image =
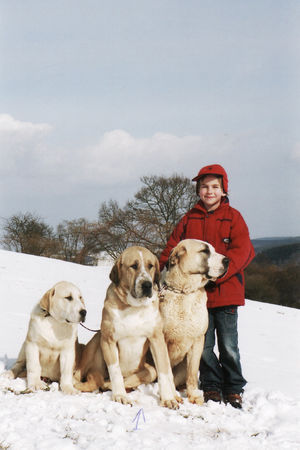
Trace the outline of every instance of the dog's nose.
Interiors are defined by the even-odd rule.
[[[142,284],[142,288],[143,294],[149,296],[147,295],[151,295],[152,291],[152,282],[148,281],[144,281]]]
[[[83,310],[79,310],[81,311],[79,312],[82,320],[82,322],[84,322],[86,317],[87,311],[85,309],[81,309]]]

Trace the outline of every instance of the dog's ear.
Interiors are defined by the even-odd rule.
[[[168,268],[173,266],[179,263],[179,262],[182,257],[186,252],[186,247],[183,245],[176,249],[176,248],[171,251],[170,256],[168,262]]]
[[[159,262],[157,258],[155,260],[155,267],[154,284],[155,282],[160,290],[160,271]]]
[[[50,306],[50,296],[53,296],[55,293],[55,288],[48,290],[43,296],[40,301],[39,304],[41,308],[49,312]]]
[[[120,281],[120,271],[121,263],[120,258],[118,258],[115,263],[110,273],[109,277],[112,282],[118,286]]]

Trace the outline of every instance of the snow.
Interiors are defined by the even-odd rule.
[[[132,407],[119,404],[111,401],[111,393],[84,393],[72,396],[64,395],[58,388],[58,383],[52,383],[49,391],[17,395],[26,387],[23,379],[8,380],[3,373],[16,358],[26,333],[31,309],[47,289],[58,281],[65,280],[75,283],[82,291],[88,312],[86,324],[89,328],[98,329],[105,292],[109,284],[110,263],[103,262],[101,266],[90,267],[49,259],[0,250],[0,291],[2,318],[0,329],[0,449],[26,450],[79,449],[177,449],[234,450],[239,449],[300,449],[300,363],[299,358],[300,310],[246,300],[246,306],[239,309],[239,334],[243,371],[248,382],[244,395],[244,405],[242,410],[234,409],[229,405],[209,403],[202,406],[192,405],[188,402],[183,391],[184,402],[177,411],[160,408],[157,383],[142,387],[129,394],[134,403]],[[79,326],[79,341],[86,342],[92,337],[93,333]]]

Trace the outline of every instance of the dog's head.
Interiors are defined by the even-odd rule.
[[[56,320],[60,322],[74,323],[85,322],[86,311],[83,298],[79,289],[73,283],[62,281],[56,284],[49,290],[43,296],[39,303],[40,307],[46,311]]]
[[[159,277],[160,275],[158,259],[146,248],[137,246],[133,246],[126,249],[122,253],[117,260],[111,271],[110,276],[111,281],[117,286],[119,286],[126,294],[123,300],[132,306],[142,306],[148,304],[152,301],[154,285],[159,283]]]
[[[185,239],[178,244],[172,251],[169,258],[168,267],[170,271],[176,267],[179,272],[186,275],[202,275],[203,279],[203,285],[205,285],[208,280],[214,281],[226,273],[229,263],[229,259],[215,251],[214,247],[208,243],[200,240],[192,239]]]

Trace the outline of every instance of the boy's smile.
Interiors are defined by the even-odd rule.
[[[199,195],[207,211],[212,211],[218,208],[221,202],[222,197],[226,196],[221,185],[221,181],[213,175],[207,175],[200,183],[199,191]]]

